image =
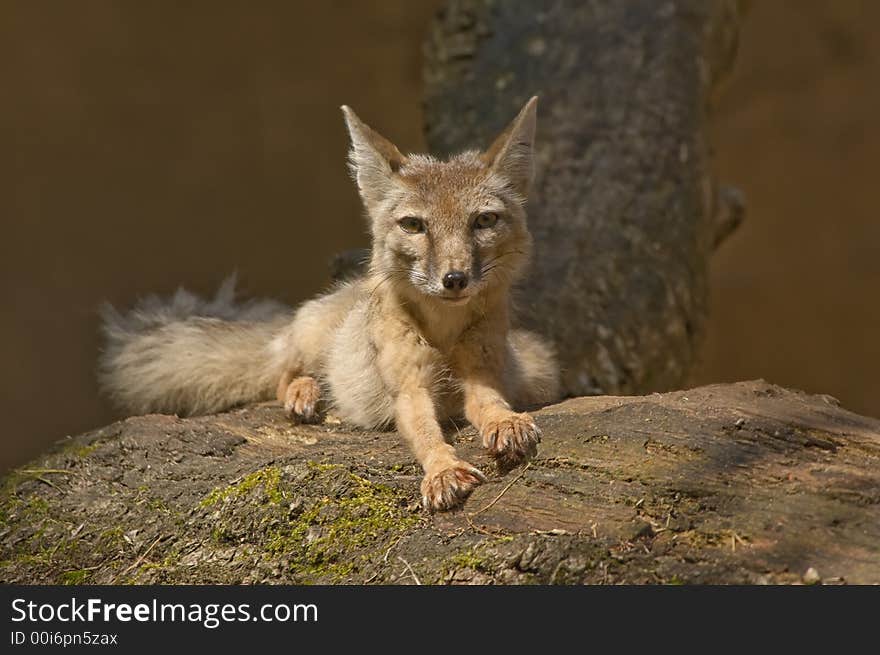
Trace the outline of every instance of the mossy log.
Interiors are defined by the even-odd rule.
[[[396,433],[355,431],[328,417],[318,425],[292,425],[276,404],[255,405],[218,415],[186,419],[160,415],[131,418],[60,443],[55,451],[7,476],[0,499],[0,581],[8,583],[698,583],[880,582],[880,421],[849,413],[827,396],[812,396],[757,381],[639,397],[584,397],[543,408],[534,414],[545,435],[537,458],[524,467],[498,474],[471,427],[449,427],[460,451],[491,476],[458,512],[429,515],[419,507],[419,468]]]

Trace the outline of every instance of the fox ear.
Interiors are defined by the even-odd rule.
[[[341,107],[351,140],[351,149],[349,153],[349,164],[364,202],[369,205],[379,202],[393,186],[394,176],[406,160],[395,145],[361,121],[350,107],[344,105]]]
[[[536,123],[537,96],[533,96],[525,105],[516,117],[480,157],[490,168],[509,181],[517,192],[526,198],[533,175],[533,147]]]

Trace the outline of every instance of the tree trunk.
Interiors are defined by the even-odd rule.
[[[733,63],[739,23],[739,3],[730,0],[618,1],[451,0],[434,25],[426,47],[426,131],[432,151],[443,153],[475,147],[500,130],[530,96],[538,94],[537,179],[528,214],[536,245],[533,269],[519,297],[524,323],[553,339],[565,362],[564,380],[568,394],[639,393],[680,387],[694,359],[706,312],[708,259],[714,246],[733,229],[742,213],[742,200],[733,189],[718,189],[710,173],[705,128],[710,93]]]
[[[785,582],[880,583],[880,422],[841,410],[831,398],[787,391],[760,381],[642,397],[576,398],[535,413],[545,434],[537,460],[479,487],[461,512],[430,516],[419,509],[420,472],[397,434],[350,430],[330,419],[318,426],[291,426],[278,405],[265,404],[218,415],[187,419],[156,415],[129,419],[64,443],[60,449],[8,478],[0,500],[2,515],[0,581],[41,583],[180,582],[568,583]],[[470,427],[457,434],[459,452],[489,473],[493,468]]]

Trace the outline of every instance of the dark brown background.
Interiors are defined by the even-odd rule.
[[[225,3],[39,2],[16,0],[0,4],[0,166],[3,320],[0,324],[1,387],[4,415],[0,467],[24,460],[53,440],[108,421],[113,416],[94,388],[94,365],[98,346],[96,306],[105,299],[125,306],[142,293],[171,291],[180,284],[208,293],[232,270],[239,271],[242,293],[274,296],[293,303],[323,287],[331,254],[366,242],[359,206],[345,167],[346,141],[338,105],[347,103],[406,150],[420,150],[420,46],[426,23],[440,1],[373,1]],[[744,29],[739,67],[717,106],[712,129],[720,175],[745,191],[749,205],[747,221],[713,262],[713,313],[703,361],[692,382],[758,378],[838,396],[848,408],[880,416],[880,304],[880,223],[876,202],[880,150],[880,39],[872,32],[880,20],[880,3],[766,0],[755,4]]]

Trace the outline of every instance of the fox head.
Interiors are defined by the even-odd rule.
[[[342,108],[351,139],[350,167],[370,220],[372,239],[371,273],[382,281],[389,281],[406,291],[455,304],[464,304],[490,289],[506,289],[526,265],[532,248],[524,209],[533,173],[533,150],[537,98],[533,97],[486,151],[466,151],[443,161],[424,155],[403,155],[391,142],[362,122],[348,106]]]

